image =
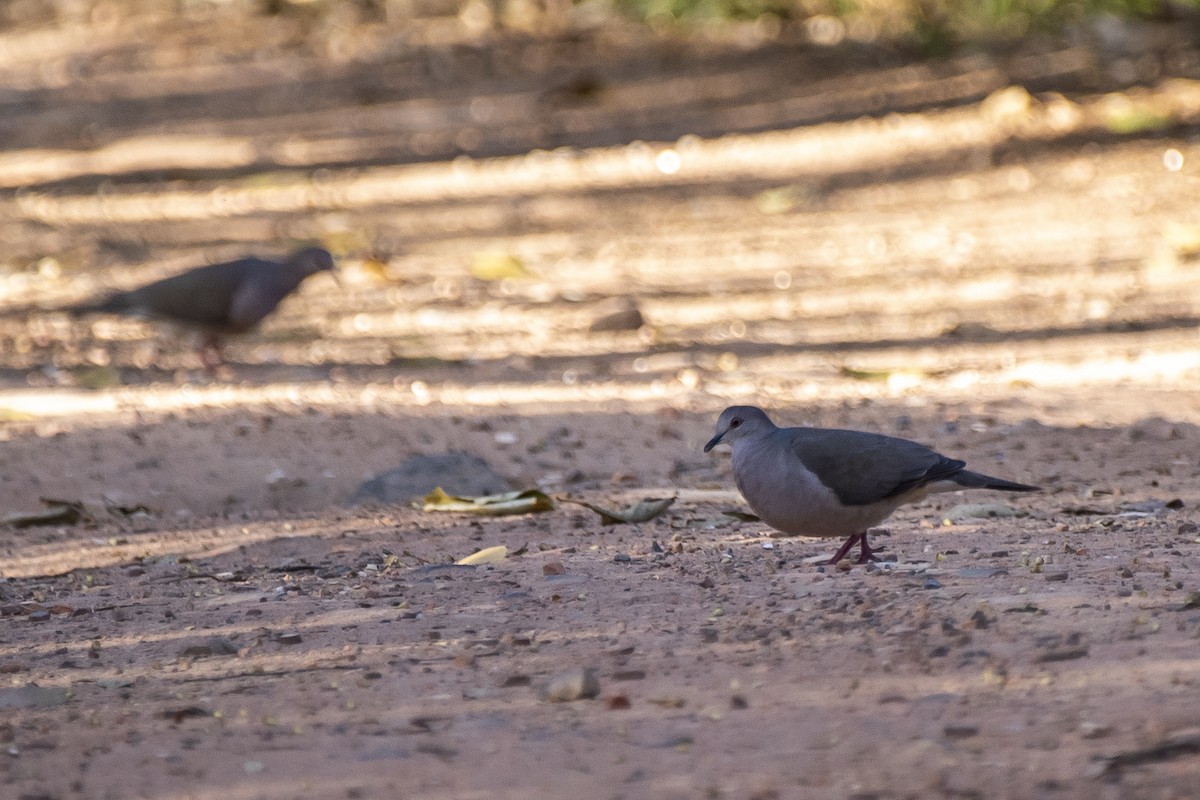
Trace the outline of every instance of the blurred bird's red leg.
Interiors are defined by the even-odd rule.
[[[224,360],[221,351],[219,338],[214,337],[206,338],[197,351],[198,356],[205,371],[211,375],[215,373],[219,367],[224,364]]]

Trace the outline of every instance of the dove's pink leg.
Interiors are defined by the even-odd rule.
[[[865,534],[859,533],[850,536],[830,560],[825,563],[832,565],[837,563],[847,554],[854,544],[862,540],[865,544]]]
[[[831,565],[838,563],[842,558],[846,556],[852,547],[857,543],[860,545],[860,555],[856,563],[863,564],[873,561],[881,560],[875,555],[876,551],[871,548],[867,541],[867,534],[864,532],[850,536],[829,561],[824,563]]]
[[[872,561],[876,562],[880,560],[875,551],[868,544],[866,532],[860,534],[861,537],[859,541],[860,545],[860,556],[857,563],[864,564]]]

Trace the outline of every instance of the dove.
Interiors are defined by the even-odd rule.
[[[857,544],[861,547],[857,564],[879,560],[867,540],[867,530],[885,519],[899,507],[933,493],[971,489],[1028,492],[1040,488],[966,470],[964,461],[948,458],[919,443],[880,434],[850,430],[776,426],[762,409],[752,406],[732,406],[720,413],[714,436],[703,446],[706,453],[723,441],[731,445],[733,473],[737,487],[753,511],[770,526],[786,534],[825,537],[848,537],[828,563],[836,564]]]
[[[126,291],[118,291],[103,297],[65,308],[70,314],[112,313],[170,322],[200,331],[205,337],[200,357],[208,368],[214,366],[206,357],[206,351],[220,359],[220,343],[223,336],[244,333],[253,328],[274,310],[285,297],[298,288],[305,279],[318,272],[335,270],[334,260],[328,251],[314,247],[299,250],[281,261],[251,257],[203,266]]]

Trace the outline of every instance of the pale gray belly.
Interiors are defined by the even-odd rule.
[[[768,455],[757,454],[752,451],[741,452],[735,447],[733,463],[736,484],[754,513],[770,526],[786,534],[825,537],[847,536],[864,531],[885,519],[901,503],[899,499],[893,498],[870,505],[844,506],[833,492],[799,464]]]

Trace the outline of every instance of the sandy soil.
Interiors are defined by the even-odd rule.
[[[1126,39],[1031,43],[1019,52],[920,64],[881,48],[827,49],[740,29],[723,38],[661,39],[621,29],[576,36],[486,36],[433,16],[409,25],[288,16],[247,22],[96,16],[56,29],[15,29],[0,36],[6,152],[0,158],[0,454],[0,511],[33,512],[43,496],[81,502],[90,516],[74,524],[7,529],[0,545],[0,796],[16,798],[1131,798],[1193,798],[1200,783],[1200,487],[1200,268],[1199,55],[1175,29],[1129,27]],[[984,471],[1044,486],[1034,497],[942,496],[897,512],[877,538],[896,560],[879,569],[819,567],[836,542],[773,538],[761,523],[739,522],[727,454],[699,452],[721,407],[751,400],[783,422],[871,429],[923,441]],[[276,253],[304,240],[322,240],[341,260],[342,286],[314,279],[256,334],[231,343],[223,370],[207,376],[186,342],[136,320],[70,320],[56,306],[242,252]],[[346,508],[357,484],[413,455],[450,451],[479,455],[516,488],[541,487],[558,501],[553,512],[492,520],[424,512],[403,504]],[[644,524],[607,526],[574,499],[615,506],[677,496],[667,514]],[[542,693],[584,669],[598,681],[597,697],[551,703]],[[592,331],[592,324],[632,299],[647,323],[636,330]],[[963,503],[1005,503],[1018,516],[964,517]],[[475,567],[456,559],[501,544],[509,557]]]

